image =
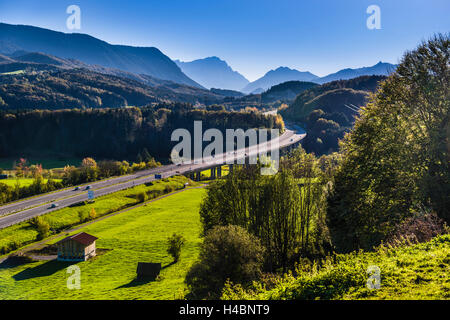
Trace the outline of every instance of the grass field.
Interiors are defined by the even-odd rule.
[[[94,203],[89,203],[78,206],[67,207],[41,216],[50,224],[51,229],[56,230],[67,228],[80,223],[80,218],[79,213],[82,212],[88,214],[93,207],[95,209],[97,217],[100,217],[110,213],[115,212],[133,205],[137,203],[136,195],[143,192],[149,194],[150,198],[166,193],[170,190],[176,190],[182,188],[186,182],[190,181],[191,186],[196,184],[183,176],[178,176],[167,179],[156,181],[151,186],[141,185],[97,198]],[[36,230],[30,223],[26,221],[0,230],[0,248],[14,244],[15,249],[35,241],[38,234]]]
[[[42,168],[46,169],[63,168],[64,166],[69,165],[80,166],[82,159],[80,158],[75,158],[61,159],[32,157],[30,158],[25,157],[27,160],[28,165],[37,164],[42,164]],[[14,162],[18,163],[19,158],[0,158],[0,168],[7,170],[13,170]]]
[[[0,299],[173,299],[182,297],[185,288],[184,281],[185,274],[197,257],[199,248],[201,225],[199,219],[199,206],[205,191],[204,189],[190,189],[146,205],[94,223],[80,230],[98,237],[97,248],[111,249],[105,253],[85,262],[77,263],[81,270],[81,290],[69,290],[66,285],[68,277],[66,270],[68,263],[53,261],[48,262],[42,261],[16,266],[3,263],[0,267]],[[160,277],[157,281],[143,283],[135,281],[137,262],[161,262],[163,266]],[[172,259],[166,252],[166,239],[174,232],[182,234],[187,240],[182,250],[180,262],[171,265]]]
[[[18,182],[20,186],[21,187],[25,187],[30,185],[33,183],[34,179],[30,178],[10,178],[6,179],[0,179],[0,183],[6,184],[6,185],[14,187]],[[56,182],[58,182],[63,181],[60,179],[52,179]],[[46,183],[48,179],[44,179],[44,183]]]

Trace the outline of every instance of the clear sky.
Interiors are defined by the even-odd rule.
[[[252,81],[265,74],[268,70],[283,66],[311,72],[320,76],[348,67],[370,66],[380,61],[397,63],[404,51],[416,47],[419,42],[438,32],[450,32],[450,0],[229,0],[147,0],[143,1],[95,0],[0,0],[0,22],[32,25],[70,33],[66,26],[67,17],[66,8],[73,3],[81,8],[81,31],[111,43],[141,46],[155,46],[171,58],[186,61],[212,56],[217,56],[227,61],[229,65]],[[369,30],[366,25],[366,20],[371,15],[366,13],[367,6],[375,4],[381,8],[381,29]]]

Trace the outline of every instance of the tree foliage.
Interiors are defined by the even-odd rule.
[[[289,268],[303,255],[317,254],[323,247],[323,232],[326,228],[323,214],[322,195],[323,184],[321,179],[321,175],[315,156],[306,154],[303,149],[298,149],[285,158],[281,160],[279,173],[271,176],[260,175],[260,166],[247,166],[243,168],[236,168],[223,180],[216,181],[209,186],[207,195],[201,205],[200,212],[201,219],[205,233],[216,225],[237,225],[242,227],[252,234],[259,238],[267,250],[265,265],[266,270],[273,271],[281,267],[285,271]]]
[[[173,257],[174,261],[174,262],[178,262],[179,258],[180,258],[181,250],[186,241],[186,239],[181,235],[175,233],[167,239],[168,244],[167,253],[171,255]]]
[[[192,105],[179,103],[166,103],[142,108],[133,107],[112,109],[61,110],[53,111],[44,110],[26,111],[18,111],[14,113],[0,113],[0,157],[10,157],[25,154],[32,156],[47,154],[61,155],[67,157],[78,157],[83,158],[87,156],[103,159],[119,159],[136,160],[137,155],[141,154],[141,160],[147,162],[149,154],[160,160],[168,159],[171,150],[176,143],[171,141],[171,134],[175,129],[184,128],[193,133],[194,121],[202,121],[203,129],[216,128],[223,132],[227,129],[272,128],[282,128],[283,124],[277,116],[266,116],[262,114],[243,112],[209,111],[193,109]]]
[[[189,270],[185,280],[189,288],[192,298],[219,298],[223,287],[228,280],[234,283],[247,284],[256,279],[260,276],[264,257],[264,248],[258,239],[247,232],[244,228],[238,226],[230,225],[228,226],[217,226],[208,231],[202,244],[200,249],[199,260]]]
[[[421,206],[430,207],[445,221],[450,222],[450,161],[450,127],[449,123],[450,109],[449,84],[450,75],[449,66],[449,35],[437,35],[414,50],[406,53],[396,71],[382,83],[379,90],[372,98],[370,103],[364,108],[351,133],[347,135],[342,145],[343,161],[336,175],[333,190],[328,202],[328,221],[333,240],[338,250],[347,251],[359,248],[370,249],[381,242],[395,226]]]

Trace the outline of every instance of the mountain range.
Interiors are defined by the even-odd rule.
[[[317,80],[317,82],[321,84],[337,80],[346,80],[366,75],[378,75],[387,76],[396,69],[397,65],[386,63],[380,61],[376,64],[370,67],[364,67],[355,69],[347,68],[339,71],[335,73],[330,74]]]
[[[75,59],[87,64],[98,65],[109,68],[113,68],[137,74],[145,74],[157,78],[197,87],[202,87],[184,74],[178,66],[158,49],[154,47],[136,47],[121,45],[113,45],[106,42],[85,34],[71,33],[64,33],[32,26],[19,25],[15,25],[0,23],[0,54],[12,54],[17,51],[38,52],[42,52],[62,58],[71,59]]]
[[[261,93],[267,90],[271,87],[288,81],[300,81],[313,82],[321,84],[337,80],[346,80],[366,75],[378,75],[387,76],[396,69],[396,65],[379,61],[377,64],[370,67],[365,67],[353,69],[347,68],[323,77],[319,77],[309,72],[302,72],[286,67],[282,67],[269,71],[262,77],[253,82],[250,83],[245,87],[240,90],[245,93],[251,93],[256,94]]]
[[[396,69],[396,65],[379,61],[374,66],[351,69],[347,68],[323,77],[319,77],[307,71],[300,71],[286,67],[280,67],[274,70],[271,70],[262,77],[252,82],[250,82],[242,75],[236,71],[232,70],[230,66],[224,61],[217,57],[210,57],[208,58],[195,60],[191,62],[182,62],[176,59],[175,61],[185,74],[206,88],[218,88],[239,91],[248,94],[260,94],[274,86],[289,81],[299,81],[314,82],[318,84],[322,84],[337,80],[346,80],[366,75],[381,75],[386,76]]]
[[[215,100],[217,96],[239,97],[239,91],[248,94],[260,94],[279,84],[289,81],[311,82],[321,84],[337,80],[344,80],[366,75],[387,75],[395,69],[396,65],[379,61],[375,66],[352,69],[347,68],[320,78],[308,71],[300,71],[286,67],[280,67],[267,73],[256,81],[250,82],[241,74],[230,67],[227,62],[217,57],[210,57],[189,62],[173,61],[158,49],[154,47],[136,47],[121,45],[113,45],[85,34],[69,33],[64,33],[31,26],[15,25],[0,23],[0,73],[16,72],[30,67],[35,71],[45,70],[81,68],[96,72],[137,80],[149,86],[161,86],[170,91],[177,87],[183,94],[187,91],[189,95],[210,96]],[[202,91],[197,93],[194,87]],[[204,90],[206,87],[212,91]]]
[[[187,102],[193,104],[207,104],[219,103],[224,99],[224,95],[207,90],[170,81],[158,79],[144,74],[135,74],[117,69],[85,64],[77,60],[60,58],[47,54],[36,52],[27,53],[23,52],[18,52],[10,57],[0,55],[0,109],[49,109],[122,107],[130,105],[137,106],[169,101],[176,102]]]
[[[175,62],[187,76],[193,79],[200,84],[208,89],[215,88],[234,90],[240,90],[250,83],[245,77],[236,71],[235,71],[224,61],[216,57],[207,57],[209,58],[200,59],[189,62],[183,62],[175,59]]]

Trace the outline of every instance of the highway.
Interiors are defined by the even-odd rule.
[[[79,186],[79,190],[75,190],[75,187],[20,200],[0,207],[0,229],[7,227],[43,214],[47,213],[87,200],[87,193],[86,186],[89,185],[97,197],[112,193],[155,180],[155,174],[160,174],[164,178],[207,169],[223,164],[230,163],[230,158],[235,164],[238,159],[245,158],[274,150],[278,147],[281,149],[290,145],[297,143],[306,136],[305,134],[290,130],[286,130],[282,135],[275,139],[243,149],[237,150],[234,152],[224,153],[210,157],[197,160],[190,164],[183,164],[177,165],[173,164],[162,166],[157,168],[139,171],[132,174],[99,181]],[[59,206],[55,208],[50,208],[52,203],[57,203]]]

